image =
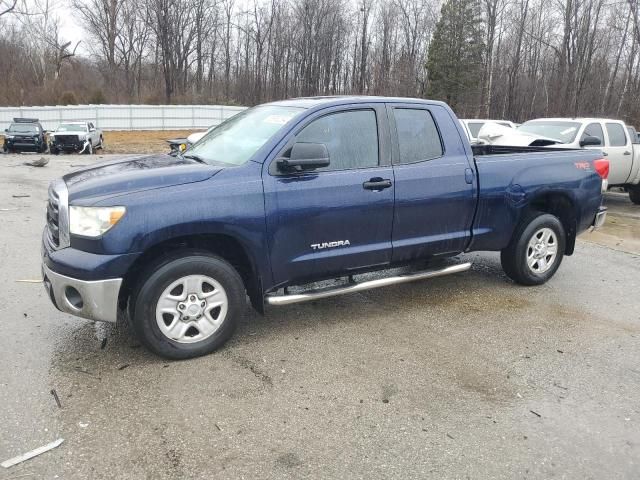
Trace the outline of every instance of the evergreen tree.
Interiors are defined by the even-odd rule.
[[[476,0],[446,0],[441,9],[441,17],[437,24],[428,53],[427,68],[429,82],[427,91],[430,98],[445,100],[453,109],[465,100],[479,97],[479,91],[481,87],[482,63],[485,47],[483,39],[483,29],[479,6]]]

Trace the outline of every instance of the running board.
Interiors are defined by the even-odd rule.
[[[265,301],[270,305],[286,305],[332,297],[377,288],[398,284],[433,278],[468,271],[471,267],[472,263],[469,262],[450,266],[436,270],[430,270],[406,274],[356,283],[351,283],[344,286],[318,290],[312,290],[298,294],[282,295],[268,294]]]

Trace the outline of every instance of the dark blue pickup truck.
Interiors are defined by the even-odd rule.
[[[119,159],[77,170],[51,183],[42,248],[44,283],[57,309],[92,320],[115,322],[121,312],[126,313],[141,341],[154,352],[169,358],[187,358],[212,352],[228,339],[246,308],[247,295],[255,309],[262,312],[265,304],[282,305],[465,271],[469,262],[417,270],[426,260],[479,250],[500,251],[505,274],[521,285],[542,284],[554,275],[565,255],[572,255],[577,234],[603,223],[607,210],[601,205],[609,164],[598,151],[479,146],[472,149],[453,111],[444,103],[417,99],[366,97],[321,97],[280,101],[251,108],[221,124],[183,154]],[[353,276],[400,266],[403,273],[358,281]],[[309,284],[343,277],[319,289]]]

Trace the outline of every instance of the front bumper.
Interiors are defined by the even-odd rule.
[[[67,152],[79,152],[84,150],[88,145],[88,141],[84,140],[73,141],[69,142],[60,142],[55,140],[51,140],[49,144],[50,150],[55,150]]]
[[[42,268],[44,286],[56,308],[66,313],[96,321],[116,322],[118,313],[118,302],[119,294],[122,283],[122,278],[90,281],[80,280],[59,274],[51,270],[44,262]]]
[[[607,211],[607,207],[601,206],[600,206],[598,211],[595,216],[594,220],[590,228],[590,231],[592,231],[599,228],[603,226],[606,220]]]
[[[14,140],[16,139],[9,140],[5,139],[3,146],[4,150],[27,151],[32,151],[39,152],[42,148],[42,143],[40,142],[25,140]]]

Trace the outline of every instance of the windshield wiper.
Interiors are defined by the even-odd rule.
[[[180,156],[184,157],[182,158],[187,158],[195,160],[200,163],[207,164],[209,163],[206,161],[201,157],[195,154],[184,154]]]

